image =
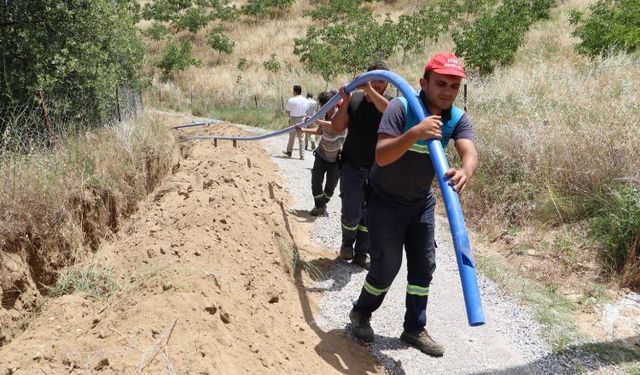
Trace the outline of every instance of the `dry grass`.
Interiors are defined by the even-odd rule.
[[[17,251],[24,247],[22,243],[25,238],[29,241],[36,258],[41,257],[43,262],[34,272],[37,281],[48,284],[54,280],[57,267],[74,262],[83,248],[95,249],[103,237],[111,230],[117,228],[119,220],[133,211],[138,200],[154,187],[159,177],[169,169],[171,154],[171,138],[163,125],[156,121],[146,119],[135,122],[125,122],[78,136],[73,134],[60,136],[52,148],[34,147],[31,153],[3,152],[0,156],[0,224],[0,248],[4,251]]]

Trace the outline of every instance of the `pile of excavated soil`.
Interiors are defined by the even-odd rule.
[[[170,177],[146,200],[113,240],[102,245],[93,259],[87,260],[96,270],[107,269],[118,286],[118,292],[108,299],[95,300],[84,294],[67,295],[50,301],[43,312],[33,319],[26,331],[0,349],[0,373],[32,374],[43,373],[171,373],[182,374],[285,373],[310,374],[343,373],[383,373],[382,369],[362,347],[339,330],[324,333],[314,324],[315,294],[304,287],[313,283],[300,267],[305,260],[317,265],[328,264],[331,255],[307,243],[308,236],[295,220],[289,220],[288,197],[277,175],[277,169],[258,143],[241,142],[236,149],[231,142],[219,142],[218,148],[207,142],[181,144],[182,158]],[[239,130],[228,124],[218,124],[205,129],[192,130],[199,133],[238,134]]]

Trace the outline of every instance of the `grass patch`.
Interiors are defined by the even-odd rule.
[[[631,374],[640,374],[640,366],[637,362],[640,358],[640,352],[617,341],[611,342],[591,342],[581,333],[573,322],[573,315],[578,307],[564,296],[558,294],[558,285],[552,285],[544,287],[533,281],[527,279],[499,265],[496,260],[483,257],[478,257],[475,262],[479,270],[484,275],[495,282],[500,289],[513,296],[531,308],[535,320],[541,324],[543,337],[551,346],[553,353],[558,354],[570,353],[577,349],[585,353],[595,355],[602,361],[619,365]],[[596,299],[601,298],[601,289],[593,292]]]
[[[623,185],[615,189],[609,194],[608,198],[596,217],[592,221],[592,232],[604,246],[603,259],[616,271],[622,273],[622,286],[640,287],[640,190],[632,185]]]
[[[532,281],[526,279],[500,266],[494,260],[480,257],[475,260],[479,270],[487,277],[494,281],[504,291],[531,307],[534,317],[543,327],[543,335],[555,353],[565,350],[568,346],[580,341],[580,336],[572,320],[573,308],[571,302],[564,297],[557,294],[557,286],[552,285],[543,287]]]
[[[287,262],[286,265],[288,270],[294,275],[299,271],[307,272],[313,281],[319,281],[324,279],[325,277],[324,273],[315,265],[300,258],[299,251],[296,246],[286,242],[277,236],[274,236],[278,244],[281,253]]]
[[[119,289],[117,284],[114,280],[112,272],[108,269],[103,269],[93,265],[83,267],[73,268],[68,270],[61,275],[53,286],[47,287],[50,297],[57,297],[79,293],[83,293],[96,300],[103,299],[110,297]]]
[[[258,108],[223,107],[213,109],[209,113],[209,117],[227,121],[234,123],[250,125],[251,126],[269,129],[279,129],[288,126],[288,120],[284,113],[276,112]]]

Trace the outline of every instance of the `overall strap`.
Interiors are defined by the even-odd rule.
[[[451,118],[443,123],[442,130],[442,134],[441,143],[444,150],[447,146],[456,126],[464,114],[464,111],[458,107],[453,106],[451,110]],[[403,97],[398,97],[402,104],[405,114],[405,123],[403,133],[404,133],[419,123],[417,118],[413,111],[409,109],[407,100]],[[418,153],[429,154],[427,143],[425,140],[420,140],[411,146],[409,150]],[[417,99],[421,100],[418,94]],[[427,111],[427,116],[431,115]]]

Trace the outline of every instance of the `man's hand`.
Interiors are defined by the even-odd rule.
[[[423,140],[434,139],[432,138],[439,139],[442,137],[442,123],[440,120],[441,116],[434,115],[427,117],[417,125],[410,129],[415,134],[418,139]]]
[[[369,81],[364,84],[360,86],[357,87],[357,89],[362,90],[366,92],[370,92],[373,91],[373,87],[371,86],[371,82]]]
[[[351,94],[350,93],[346,93],[345,88],[345,86],[342,86],[339,90],[339,94],[343,100],[343,105],[348,104],[351,98]]]
[[[453,189],[461,195],[465,188],[467,183],[470,179],[470,175],[463,169],[449,168],[445,173],[445,179],[448,179],[448,184],[453,187]]]

